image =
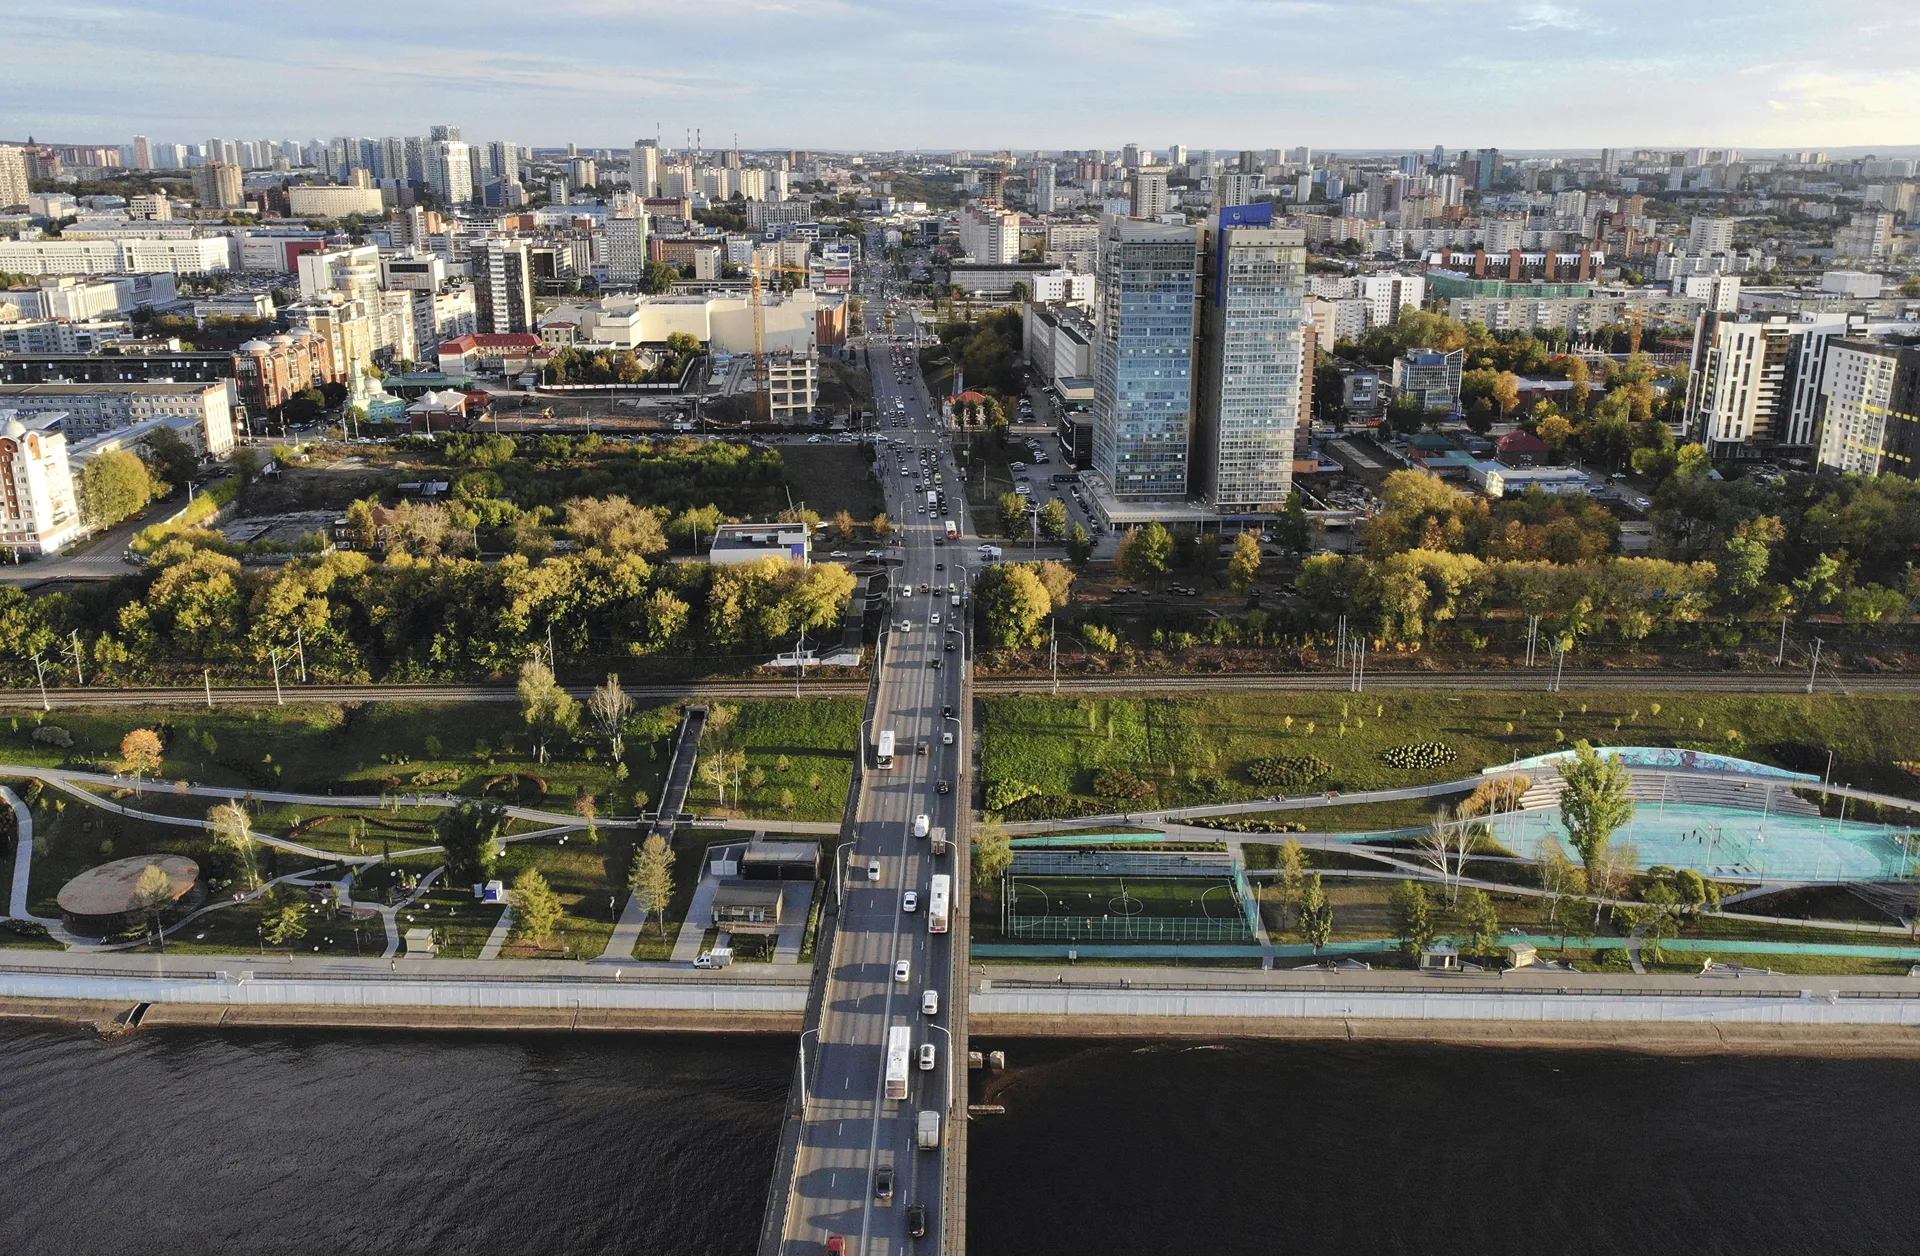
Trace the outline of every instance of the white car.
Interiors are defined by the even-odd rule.
[[[910,972],[910,962],[905,959],[895,961],[894,970],[894,980],[899,983],[905,983],[909,980]]]
[[[913,836],[917,838],[927,837],[930,830],[930,817],[923,813],[915,816],[913,823]]]
[[[954,744],[954,734],[949,730],[942,733],[942,745],[950,745]]]
[[[918,1068],[923,1071],[931,1071],[936,1067],[937,1057],[935,1044],[929,1042],[921,1044],[918,1050]]]
[[[869,861],[867,869],[867,879],[870,881],[876,881],[880,880],[881,874],[881,866],[877,858]]]
[[[903,894],[902,903],[902,911],[906,913],[912,913],[917,910],[918,900],[917,891],[907,891]]]
[[[941,617],[937,612],[931,616],[931,625],[936,627],[940,625],[941,621]]]
[[[937,1015],[939,1006],[939,998],[938,991],[934,989],[929,989],[924,991],[921,997],[921,1012],[926,1015]]]
[[[899,625],[900,631],[910,631],[912,627],[912,621],[903,619]]]

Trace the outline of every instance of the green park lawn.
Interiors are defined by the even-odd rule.
[[[688,798],[688,809],[706,814],[744,818],[837,821],[843,816],[857,753],[864,705],[857,699],[808,698],[799,700],[772,699],[730,704],[736,713],[730,728],[710,728],[702,742],[703,764],[717,762],[715,751],[733,748],[745,750],[745,767],[738,777],[739,790],[729,781],[723,807],[716,784],[703,771],[697,772]]]
[[[595,795],[601,815],[633,814],[636,791],[657,799],[670,743],[628,740],[624,779],[606,759],[606,749],[584,731],[555,745],[546,764],[539,763],[517,704],[509,702],[248,705],[200,709],[175,707],[59,709],[43,718],[74,737],[71,749],[33,740],[39,716],[11,716],[0,730],[0,763],[111,770],[123,735],[135,727],[160,731],[166,749],[158,777],[202,784],[320,794],[433,792],[481,795],[567,812],[582,789]]]
[[[1392,691],[1365,695],[1221,690],[1174,698],[1120,699],[1012,696],[985,699],[982,776],[987,783],[1018,782],[1053,798],[1091,800],[1096,771],[1106,767],[1133,772],[1151,784],[1154,796],[1131,803],[1132,808],[1226,802],[1330,788],[1353,792],[1468,778],[1480,769],[1564,747],[1583,737],[1595,744],[1691,746],[1819,773],[1829,747],[1836,752],[1836,777],[1860,786],[1913,795],[1920,784],[1896,765],[1920,747],[1920,699],[1900,696],[1795,696],[1632,691],[1560,694],[1461,690]],[[1331,766],[1322,778],[1292,790],[1254,783],[1247,766],[1257,758],[1310,756]],[[1420,743],[1440,743],[1452,751],[1451,761],[1425,769],[1388,767],[1381,752]],[[1096,810],[1128,806],[1116,800]]]
[[[35,845],[29,891],[29,907],[34,915],[58,917],[57,893],[68,880],[99,864],[136,855],[162,853],[183,855],[201,862],[207,851],[206,831],[122,816],[49,791],[33,809]],[[313,861],[264,848],[260,851],[262,871],[269,876],[284,875],[316,866]]]

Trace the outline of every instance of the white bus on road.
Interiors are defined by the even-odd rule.
[[[948,931],[949,925],[951,878],[949,874],[936,874],[931,877],[927,908],[928,929],[930,933],[944,933]]]
[[[885,1069],[886,1095],[887,1099],[900,1100],[906,1099],[909,1073],[909,1057],[912,1047],[912,1031],[907,1025],[897,1025],[889,1028],[889,1033]]]

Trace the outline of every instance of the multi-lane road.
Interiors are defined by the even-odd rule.
[[[954,955],[961,933],[929,931],[933,877],[947,875],[960,895],[968,724],[966,718],[966,550],[947,543],[943,518],[923,508],[933,474],[957,484],[950,450],[937,431],[914,367],[897,382],[891,345],[870,346],[877,405],[889,441],[880,454],[889,514],[900,524],[889,614],[881,639],[875,700],[863,737],[867,764],[854,812],[854,832],[834,853],[832,870],[841,903],[818,1020],[802,1034],[803,1113],[776,1250],[788,1253],[824,1253],[836,1236],[850,1254],[940,1252],[948,1224],[949,1149],[955,1112],[964,1112],[965,1060],[955,1058]],[[904,1100],[887,1096],[886,1059],[890,1031],[903,1028],[911,1045]],[[927,1151],[916,1146],[920,1113],[940,1114],[940,1148]],[[895,742],[891,766],[881,766],[872,749],[886,731]],[[875,330],[881,293],[869,291],[869,328]],[[934,837],[945,835],[948,854],[934,854]],[[963,590],[956,606],[947,585]]]

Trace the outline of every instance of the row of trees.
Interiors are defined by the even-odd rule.
[[[1367,524],[1365,555],[1322,554],[1307,559],[1295,587],[1320,612],[1349,614],[1390,642],[1420,643],[1436,623],[1504,612],[1550,616],[1560,631],[1579,637],[1608,626],[1623,640],[1640,640],[1662,627],[1721,617],[1733,620],[1821,615],[1856,624],[1894,623],[1906,617],[1920,591],[1909,566],[1887,569],[1903,548],[1910,556],[1914,523],[1887,517],[1893,504],[1920,506],[1920,494],[1903,486],[1850,481],[1803,517],[1802,536],[1861,542],[1878,559],[1877,570],[1841,547],[1832,552],[1792,546],[1780,516],[1747,514],[1716,542],[1712,558],[1691,557],[1701,546],[1662,547],[1685,558],[1614,556],[1617,523],[1611,514],[1583,497],[1559,498],[1536,493],[1494,504],[1465,494],[1424,473],[1403,471],[1388,477],[1380,513]],[[1888,534],[1870,539],[1862,533],[1877,526]]]
[[[334,552],[296,560],[278,568],[244,568],[215,533],[180,533],[156,551],[138,577],[35,599],[12,587],[0,591],[0,635],[19,678],[31,678],[31,658],[78,633],[87,674],[128,681],[149,680],[210,664],[257,663],[301,649],[309,672],[325,679],[415,679],[513,674],[532,648],[551,645],[563,657],[642,657],[674,653],[752,656],[790,645],[795,633],[837,629],[856,582],[837,562],[802,568],[779,558],[720,568],[696,563],[653,565],[636,549],[619,549],[617,527],[580,552],[533,560],[517,553],[493,564],[396,547],[382,562],[358,552]]]

